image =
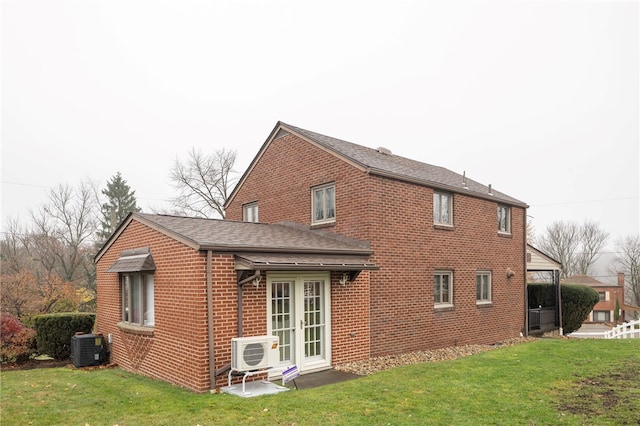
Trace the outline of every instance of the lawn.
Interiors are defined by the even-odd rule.
[[[394,425],[417,424],[476,425],[480,424],[503,425],[607,425],[640,424],[640,339],[613,340],[541,339],[454,360],[399,367],[359,379],[318,388],[250,398],[243,398],[222,394],[196,394],[165,383],[130,374],[118,369],[85,369],[63,368],[5,371],[1,375],[1,425],[199,425],[242,424],[321,425],[333,424]]]

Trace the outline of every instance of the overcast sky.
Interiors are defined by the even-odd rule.
[[[450,169],[530,204],[529,219],[540,234],[552,221],[596,221],[615,238],[639,233],[639,127],[639,3],[635,1],[432,2],[266,1],[2,1],[2,227],[9,216],[25,219],[46,200],[47,189],[61,183],[75,185],[87,178],[103,186],[119,170],[146,211],[165,207],[175,192],[168,177],[173,162],[194,147],[208,153],[227,147],[238,150],[237,171],[242,174],[278,120],[313,131],[374,148],[384,146],[399,155]]]

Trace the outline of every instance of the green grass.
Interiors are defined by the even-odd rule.
[[[397,368],[355,380],[312,389],[251,398],[241,398],[229,395],[195,394],[168,384],[124,372],[118,369],[83,369],[61,368],[2,372],[1,425],[199,425],[241,424],[324,425],[331,424],[394,425],[417,424],[470,425],[486,424],[495,425],[609,425],[640,424],[640,339],[611,340],[542,339],[446,362],[421,364]]]

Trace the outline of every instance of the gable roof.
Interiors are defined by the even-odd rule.
[[[505,194],[490,188],[471,179],[442,167],[432,165],[392,154],[387,150],[370,148],[293,126],[279,121],[249,166],[228,198],[226,205],[230,204],[238,189],[266,150],[272,141],[288,134],[293,134],[338,157],[369,174],[388,177],[412,183],[497,201],[516,206],[528,207],[525,203]]]
[[[542,270],[546,271],[551,270],[560,270],[562,266],[560,262],[528,243],[527,243],[526,247],[527,253],[527,271],[537,271]]]
[[[618,284],[612,284],[604,283],[591,277],[587,275],[581,274],[576,275],[572,276],[562,279],[561,282],[563,284],[575,284],[584,285],[592,287],[618,287]]]
[[[217,252],[278,253],[319,254],[340,254],[367,257],[373,253],[368,242],[357,240],[320,230],[310,230],[308,226],[290,223],[269,224],[213,219],[173,216],[169,215],[136,213],[132,211],[120,225],[95,257],[96,262],[131,222],[135,220],[196,250],[212,250]]]

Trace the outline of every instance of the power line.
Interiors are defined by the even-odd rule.
[[[553,206],[575,204],[579,204],[599,202],[619,201],[624,200],[636,200],[640,199],[640,197],[627,197],[609,198],[586,200],[581,200],[561,202],[548,203],[538,204],[533,204],[529,207],[538,207]]]
[[[35,187],[49,189],[53,189],[51,188],[53,187],[44,185],[36,184],[25,183],[6,181],[0,181],[2,184],[6,184],[24,186]]]

